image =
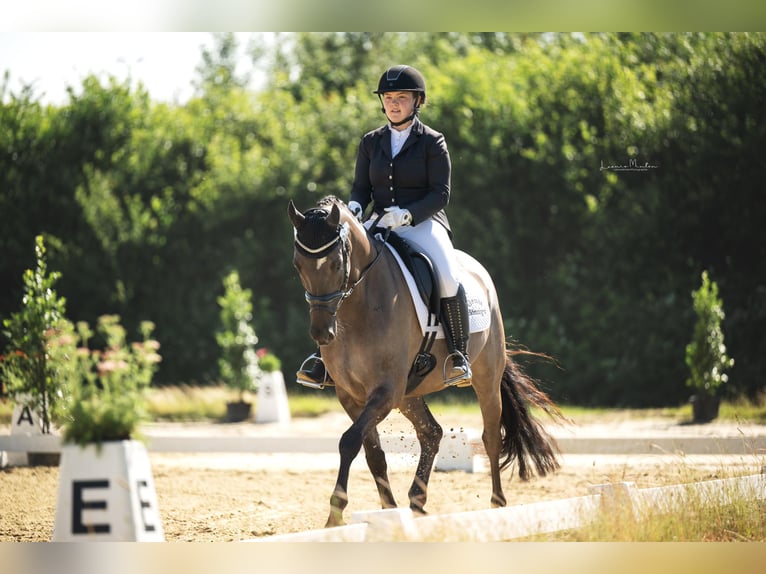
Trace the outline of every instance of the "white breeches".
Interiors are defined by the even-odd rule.
[[[442,225],[431,218],[414,226],[401,226],[394,231],[415,248],[427,254],[431,259],[434,265],[441,297],[451,297],[456,295],[459,287],[459,276],[454,247],[447,231]],[[366,223],[367,227],[372,223],[371,219]]]

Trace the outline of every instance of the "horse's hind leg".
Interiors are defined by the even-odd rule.
[[[493,385],[488,388],[480,382],[492,379],[482,372],[478,377],[474,369],[474,389],[478,399],[483,421],[483,428],[482,439],[489,462],[492,487],[491,506],[496,507],[506,507],[506,500],[502,486],[500,461],[502,448],[501,435],[502,404],[500,394],[497,387]]]
[[[412,397],[404,400],[400,409],[403,415],[413,423],[421,447],[421,451],[415,477],[409,491],[410,508],[417,513],[425,514],[424,507],[427,500],[427,487],[435,458],[438,451],[443,434],[443,430],[430,411],[422,397]]]

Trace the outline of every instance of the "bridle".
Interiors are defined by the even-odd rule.
[[[353,284],[349,285],[351,268],[349,238],[349,225],[347,221],[337,226],[337,233],[334,238],[318,248],[310,248],[299,240],[297,230],[295,230],[295,247],[306,256],[315,259],[328,256],[338,247],[341,251],[341,257],[343,264],[344,278],[340,289],[326,294],[317,295],[305,290],[305,300],[309,303],[310,312],[317,311],[324,311],[334,318],[344,301],[350,297],[355,289],[366,277],[379,260],[385,248],[382,244],[377,246],[377,253],[374,259],[361,273],[359,277]],[[390,230],[387,230],[383,239],[383,244],[387,240]]]

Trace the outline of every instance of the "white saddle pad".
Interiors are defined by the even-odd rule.
[[[485,291],[472,274],[464,273],[460,280],[466,293],[469,317],[469,325],[471,333],[484,331],[490,327],[490,311]],[[394,248],[386,244],[398,263],[406,280],[416,311],[421,327],[424,336],[432,331],[436,331],[436,338],[444,338],[444,332],[438,317],[429,312],[420,295],[413,277]]]

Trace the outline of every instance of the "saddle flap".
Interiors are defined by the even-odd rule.
[[[439,296],[433,263],[425,253],[415,250],[410,244],[395,232],[391,232],[388,238],[388,243],[396,250],[405,266],[413,276],[419,295],[430,312],[438,316],[439,312]]]

